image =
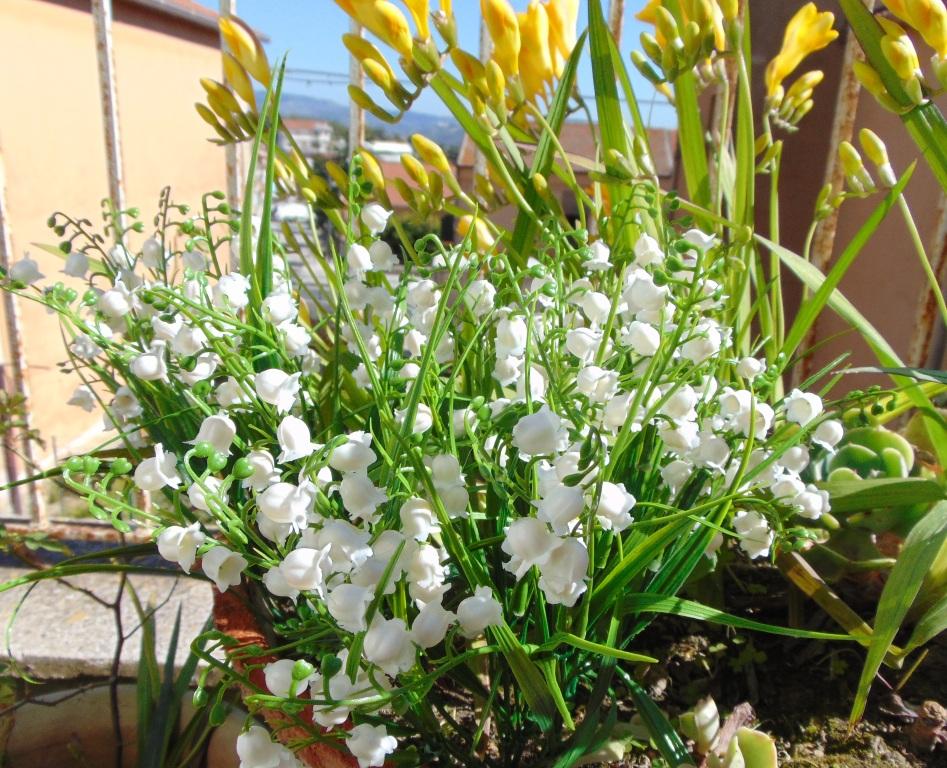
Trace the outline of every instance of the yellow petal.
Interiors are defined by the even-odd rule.
[[[506,74],[511,76],[519,73],[519,64],[518,60],[521,46],[520,33],[516,15],[508,0],[481,0],[481,11],[493,44],[494,51],[493,56]]]
[[[819,12],[814,3],[809,2],[797,11],[788,24],[785,31],[781,50],[767,66],[765,77],[768,95],[773,95],[780,84],[800,63],[806,56],[825,47],[838,37],[838,32],[833,29],[834,15],[830,12]]]
[[[418,32],[418,38],[421,40],[426,40],[430,38],[429,25],[429,17],[430,13],[429,4],[429,0],[404,0],[413,19]]]
[[[549,25],[545,7],[535,0],[529,4],[526,12],[518,17],[522,45],[519,57],[519,69],[527,97],[531,98],[543,92],[546,82],[553,78],[553,69],[549,46]]]

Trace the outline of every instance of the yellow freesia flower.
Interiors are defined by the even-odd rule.
[[[724,26],[724,14],[719,4],[714,0],[685,0],[681,5],[681,17],[685,25],[688,21],[695,21],[704,30],[708,27],[712,29],[715,48],[720,51],[726,50],[726,36]],[[663,7],[662,0],[649,0],[648,4],[635,16],[638,20],[654,25],[656,30],[656,39],[663,49],[668,41],[658,27],[658,8]]]
[[[401,11],[389,0],[334,0],[337,4],[351,17],[406,58],[411,58],[413,45],[411,32],[407,20]]]
[[[246,24],[236,17],[220,17],[218,21],[220,30],[226,44],[236,59],[249,75],[266,87],[270,82],[270,68],[262,45],[250,28]]]
[[[429,0],[404,0],[405,3],[415,23],[418,33],[419,40],[426,40],[430,38],[429,25],[429,17],[430,13],[429,4]]]
[[[809,2],[800,9],[788,23],[785,31],[781,50],[770,62],[766,69],[765,78],[768,96],[774,96],[785,78],[794,71],[805,57],[825,47],[838,37],[838,33],[833,27],[835,15],[830,12],[819,12],[814,3]]]
[[[481,11],[493,44],[493,57],[508,76],[516,75],[519,71],[519,56],[521,45],[520,32],[516,14],[507,0],[481,0]]]
[[[899,19],[919,32],[926,43],[935,50],[940,58],[947,58],[947,12],[943,0],[884,0],[884,5]]]
[[[880,42],[882,52],[901,80],[909,80],[920,75],[920,65],[918,56],[911,40],[904,29],[894,21],[880,16],[878,20],[886,33]]]
[[[553,66],[556,78],[561,76],[566,60],[571,54],[576,42],[576,30],[579,8],[579,0],[548,0],[545,7],[549,23],[549,47],[553,62]]]
[[[524,13],[518,15],[521,44],[519,59],[519,69],[526,96],[530,99],[544,91],[546,82],[553,78],[553,65],[549,45],[549,22],[545,7],[536,0],[532,0]]]

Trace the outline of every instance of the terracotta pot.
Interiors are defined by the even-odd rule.
[[[237,648],[253,645],[268,649],[269,643],[263,628],[249,606],[249,596],[245,586],[220,593],[215,587],[213,606],[214,622],[218,631],[225,633],[235,640]],[[346,751],[343,743],[337,749],[325,743],[316,743],[296,753],[298,759],[312,768],[358,768],[358,761]],[[293,720],[280,711],[264,708],[260,713],[271,730],[282,743],[287,745],[293,741],[310,737],[311,733],[298,725],[288,725]],[[261,668],[250,671],[250,678],[254,684],[265,690],[265,681]],[[264,664],[277,660],[273,655],[261,655],[253,659],[254,664]],[[302,718],[311,721],[311,707],[301,713]],[[241,661],[231,660],[239,673],[242,666]]]

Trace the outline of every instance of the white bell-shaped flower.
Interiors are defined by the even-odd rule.
[[[232,272],[221,277],[213,288],[213,302],[216,307],[227,310],[240,310],[247,306],[249,299],[250,284],[245,276]]]
[[[653,357],[660,347],[660,333],[655,327],[647,323],[635,320],[623,329],[621,339],[623,344],[629,347],[638,354],[644,357]]]
[[[89,258],[83,251],[72,251],[66,259],[62,273],[72,277],[80,278],[84,278],[89,268]]]
[[[299,596],[299,590],[292,587],[287,583],[284,575],[281,569],[278,567],[272,567],[265,572],[262,579],[264,585],[269,592],[275,596],[288,598],[294,600]]]
[[[736,371],[739,376],[750,381],[765,372],[766,366],[764,361],[756,358],[747,356],[740,359],[736,367]]]
[[[706,320],[698,323],[693,336],[682,345],[680,351],[682,357],[698,365],[719,353],[722,344],[722,335],[716,323]]]
[[[175,335],[171,343],[172,350],[178,355],[189,356],[194,356],[198,354],[207,347],[208,342],[206,334],[199,328],[183,324]]]
[[[482,279],[478,279],[470,282],[467,287],[467,291],[464,296],[465,301],[472,314],[479,319],[485,317],[495,306],[496,289],[490,281]]]
[[[821,398],[816,394],[795,389],[786,397],[784,404],[786,420],[804,426],[816,418],[822,413],[823,405]]]
[[[813,432],[811,436],[812,442],[826,449],[832,452],[844,436],[844,429],[840,421],[834,420],[827,420],[820,423]]]
[[[296,661],[292,659],[281,659],[264,665],[263,671],[266,688],[272,695],[287,698],[291,696],[300,698],[304,696],[309,689],[310,684],[317,675],[313,674],[299,680],[294,680],[294,671],[296,667]]]
[[[587,548],[583,542],[575,538],[568,538],[561,541],[561,545],[553,550],[548,561],[541,569],[539,583],[548,604],[561,604],[567,607],[573,607],[578,599],[588,589],[585,580],[587,574],[589,561]]]
[[[312,535],[312,546],[318,548],[329,547],[329,555],[332,561],[334,571],[346,573],[359,566],[373,555],[373,547],[369,545],[371,534],[347,521],[339,519],[332,519],[325,522],[322,527]],[[304,536],[304,540],[308,542],[310,535],[308,531]]]
[[[610,261],[610,248],[601,240],[596,240],[588,247],[588,257],[584,263],[585,268],[589,271],[602,271],[611,269],[612,265]]]
[[[774,539],[774,535],[765,518],[757,512],[752,510],[740,510],[733,516],[733,527],[740,538],[740,546],[750,558],[767,557]]]
[[[281,421],[277,431],[277,437],[281,452],[277,459],[280,464],[307,457],[315,451],[317,447],[311,440],[310,430],[303,420],[294,416],[286,415]]]
[[[565,339],[565,348],[583,363],[590,363],[597,353],[602,341],[602,331],[595,329],[581,327],[568,330]]]
[[[566,435],[566,431],[559,416],[544,404],[538,412],[524,416],[517,422],[512,431],[512,443],[520,452],[524,456],[548,455],[555,453]]]
[[[388,221],[393,212],[386,209],[382,206],[376,203],[369,203],[362,208],[360,215],[361,221],[371,235],[379,235],[386,227]]]
[[[196,558],[197,549],[205,542],[206,536],[200,529],[200,524],[196,522],[186,527],[178,526],[170,526],[161,533],[157,540],[158,553],[166,560],[178,563],[184,572],[190,571]]]
[[[364,276],[365,272],[372,270],[373,266],[369,249],[359,243],[354,243],[347,248],[346,259],[348,274],[354,276]]]
[[[390,245],[386,242],[382,240],[375,240],[368,248],[371,261],[372,269],[376,271],[389,272],[395,269],[399,263]]]
[[[236,749],[240,762],[240,768],[280,768],[287,750],[279,744],[272,741],[266,728],[253,724],[248,730],[237,737],[236,744]]]
[[[168,375],[164,342],[154,341],[148,351],[134,358],[129,364],[129,371],[135,378],[147,381],[168,381]]]
[[[411,635],[403,620],[399,618],[389,619],[377,618],[365,634],[363,644],[363,652],[366,659],[377,666],[390,676],[395,676],[414,667],[416,652]]]
[[[371,434],[364,432],[355,432],[348,435],[347,442],[334,448],[331,452],[328,462],[329,466],[343,473],[364,472],[377,460],[377,456],[370,446],[371,442]]]
[[[423,649],[428,649],[443,641],[450,626],[456,622],[457,618],[455,614],[444,609],[440,601],[431,601],[422,607],[414,621],[411,628],[411,635],[414,642]]]
[[[367,609],[374,596],[373,590],[352,584],[343,583],[333,589],[329,594],[326,600],[326,607],[329,613],[336,621],[341,628],[348,632],[355,633],[363,631],[367,628],[365,618]]]
[[[37,262],[28,256],[24,256],[23,258],[17,261],[10,266],[8,274],[10,279],[15,282],[27,285],[30,285],[46,277],[39,270],[39,266]]]
[[[433,425],[433,415],[430,407],[423,403],[418,403],[411,428],[411,434],[422,434],[428,431]],[[396,409],[394,413],[396,421],[399,425],[403,426],[407,413],[407,409]]]
[[[306,527],[308,520],[308,514],[312,508],[314,497],[311,489],[303,484],[299,486],[285,482],[277,482],[270,486],[257,497],[257,506],[260,513],[273,522],[292,525],[298,530]]]
[[[208,512],[212,511],[212,502],[216,500],[219,505],[219,491],[221,486],[221,482],[217,477],[209,476],[199,483],[195,482],[190,485],[187,490],[188,499],[193,507],[201,511]]]
[[[577,486],[568,486],[558,482],[539,502],[532,502],[537,509],[537,516],[539,520],[549,523],[556,534],[563,535],[568,533],[582,513],[585,505],[582,489]]]
[[[474,595],[466,598],[459,603],[457,610],[457,618],[463,632],[468,637],[472,638],[480,635],[490,626],[500,626],[503,622],[502,607],[493,595],[491,589],[486,586],[478,586],[475,591]]]
[[[306,547],[300,547],[289,553],[279,566],[281,572],[286,584],[293,589],[301,591],[314,591],[323,598],[325,594],[325,579],[332,566],[329,556],[329,545],[318,550]]]
[[[357,759],[360,768],[373,768],[383,766],[387,755],[394,752],[397,747],[397,738],[388,735],[384,725],[374,726],[364,723],[355,726],[350,730],[345,740],[346,745],[351,754]]]
[[[232,443],[236,435],[236,426],[233,420],[224,414],[216,414],[204,418],[201,424],[197,436],[192,440],[186,442],[192,446],[202,442],[206,442],[213,446],[214,450],[229,456]]]
[[[87,412],[92,412],[96,407],[98,403],[92,389],[86,385],[79,385],[74,391],[66,405],[78,406]]]
[[[280,475],[275,466],[275,461],[272,455],[268,451],[260,450],[252,450],[245,457],[252,469],[252,474],[242,481],[242,487],[259,492],[280,481]]]
[[[202,556],[202,568],[206,576],[213,581],[219,592],[225,592],[229,587],[239,585],[241,581],[243,572],[248,565],[248,561],[240,554],[232,551],[221,545],[217,545]]]
[[[279,369],[269,369],[257,374],[254,378],[254,387],[258,397],[264,402],[276,406],[278,412],[284,413],[290,410],[295,404],[300,387],[298,373],[290,375]]]
[[[652,264],[660,264],[664,262],[665,255],[661,248],[659,243],[650,234],[642,233],[634,245],[635,264],[640,267],[645,267]]]
[[[528,331],[525,319],[521,316],[501,318],[497,324],[496,335],[496,355],[498,359],[506,357],[522,357],[525,353]]]
[[[177,457],[172,453],[165,452],[161,443],[156,443],[154,449],[155,453],[153,458],[143,460],[136,468],[134,474],[134,481],[137,487],[144,491],[156,492],[165,487],[178,488],[181,483],[181,478],[177,470]]]
[[[517,580],[521,580],[533,566],[543,566],[549,559],[553,551],[561,544],[561,540],[549,530],[545,522],[535,518],[529,517],[515,520],[506,528],[504,540],[501,545],[502,550],[512,558],[502,566],[514,575]]]
[[[400,509],[399,513],[403,534],[418,541],[426,541],[432,533],[437,533],[440,529],[431,504],[424,499],[413,497],[406,500]]]
[[[603,293],[595,291],[589,291],[582,296],[579,302],[581,308],[590,322],[596,325],[600,326],[605,324],[611,312],[612,303],[610,298]]]
[[[626,529],[632,522],[632,517],[629,513],[636,503],[635,497],[627,491],[623,483],[603,482],[600,490],[599,501],[596,511],[596,516],[603,529],[620,532]]]
[[[374,485],[374,484],[365,471],[347,473],[338,487],[343,506],[353,520],[375,521],[377,507],[387,500],[387,495],[384,490]]]
[[[792,499],[792,503],[798,515],[811,520],[818,520],[831,509],[829,492],[819,489],[815,485],[807,484],[802,492]]]
[[[290,294],[282,292],[278,293],[272,293],[262,302],[262,311],[264,318],[274,325],[278,326],[295,319],[298,314],[298,308],[296,303]]]

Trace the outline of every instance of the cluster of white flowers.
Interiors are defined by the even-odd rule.
[[[533,580],[546,604],[574,608],[588,591],[590,536],[623,536],[656,500],[666,507],[733,490],[760,503],[741,505],[726,522],[749,557],[768,555],[783,520],[816,520],[829,509],[827,494],[803,480],[812,451],[831,451],[842,437],[840,423],[824,418],[820,396],[797,390],[779,398],[763,361],[737,352],[732,332],[717,319],[724,290],[710,265],[715,239],[693,229],[670,249],[643,233],[626,257],[617,257],[601,239],[575,249],[574,269],[553,258],[533,260],[519,273],[505,257],[442,251],[403,271],[388,244],[369,238],[349,246],[337,278],[343,323],[334,336],[347,355],[319,352],[287,275],[279,274],[259,307],[262,335],[277,346],[269,356],[245,336],[252,281],[234,272],[213,279],[201,254],[188,254],[181,284],[162,284],[153,277],[171,258],[155,239],[147,241],[140,256],[154,279],[141,278],[124,248],[112,286],[83,304],[71,350],[78,359],[124,361],[126,376],[107,405],[107,420],[139,445],[146,412],[140,394],[155,386],[173,389],[201,415],[173,445],[156,443],[134,469],[133,481],[143,492],[166,493],[189,512],[157,535],[160,555],[189,571],[196,562],[222,592],[248,577],[260,581],[273,599],[313,604],[331,625],[341,672],[296,679],[292,660],[280,660],[265,668],[267,686],[275,696],[311,696],[318,725],[338,727],[363,705],[368,712],[424,656],[443,658],[442,644],[476,637],[505,624],[502,595],[475,579],[445,534],[456,526],[476,537],[481,520],[500,526],[496,543],[511,581]],[[350,729],[344,741],[363,767],[380,765],[397,744],[383,726],[362,723]],[[360,400],[336,399],[338,409],[314,436],[322,384],[318,375],[330,362],[356,383]],[[239,738],[238,749],[245,768],[291,765],[291,757],[256,726]],[[657,449],[645,468],[626,460],[629,445],[646,437]],[[361,220],[369,234],[383,229],[388,212],[366,205]],[[34,262],[23,261],[10,274],[22,284],[41,279]],[[69,402],[87,410],[94,408],[97,392],[82,385]],[[84,274],[87,264],[76,254],[66,263],[69,275]],[[377,397],[385,400],[370,416],[360,416]]]

